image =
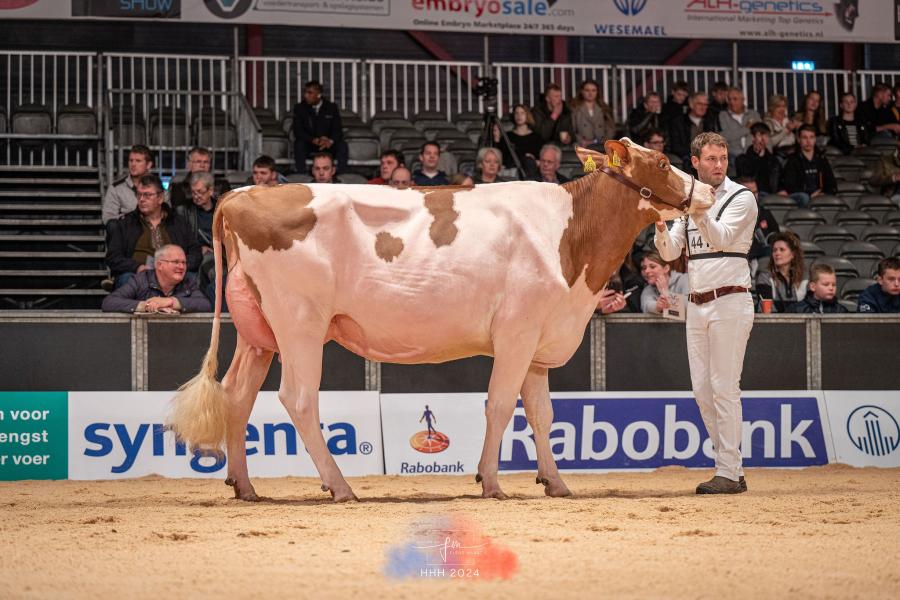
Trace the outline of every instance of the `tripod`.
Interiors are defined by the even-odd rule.
[[[522,181],[528,179],[528,174],[525,170],[515,150],[515,147],[509,139],[501,124],[499,119],[496,114],[496,109],[492,110],[488,107],[483,113],[482,128],[479,140],[479,148],[484,147],[495,147],[495,144],[505,144],[505,148],[512,158],[519,177]],[[498,142],[494,142],[493,129],[496,126],[499,131],[501,140]]]

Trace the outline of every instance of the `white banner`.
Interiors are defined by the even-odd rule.
[[[201,0],[105,0],[10,0],[0,1],[0,18],[161,18],[180,21],[421,30],[538,35],[565,35],[615,37],[664,37],[690,39],[777,40],[825,42],[892,42],[900,38],[900,1],[896,0]]]
[[[69,478],[90,480],[128,478],[154,474],[170,477],[201,477],[224,478],[227,471],[224,459],[217,462],[216,458],[191,456],[181,444],[175,444],[174,434],[162,428],[173,392],[70,392],[69,397]],[[384,473],[378,392],[320,392],[321,426],[326,443],[345,476],[359,476]],[[313,463],[275,392],[260,392],[249,421],[246,437],[247,460],[250,477],[317,476]]]
[[[900,391],[827,391],[825,395],[835,452],[835,462],[857,466],[900,467]]]

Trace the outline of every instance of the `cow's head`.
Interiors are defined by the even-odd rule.
[[[707,210],[714,202],[713,188],[673,166],[665,154],[640,146],[626,137],[618,141],[610,140],[605,143],[606,154],[582,148],[575,148],[579,158],[584,164],[590,158],[598,169],[605,169],[606,173],[623,185],[631,188],[640,195],[639,207],[655,210],[659,215],[660,220],[671,220],[686,214],[699,214]]]

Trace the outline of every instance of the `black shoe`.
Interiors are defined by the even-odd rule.
[[[696,489],[696,494],[736,494],[746,491],[746,483],[743,487],[739,481],[734,481],[725,477],[719,476],[714,476],[711,480],[699,484]]]

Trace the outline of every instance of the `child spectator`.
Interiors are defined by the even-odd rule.
[[[804,299],[791,306],[790,312],[797,313],[835,314],[849,312],[836,298],[837,290],[837,279],[835,271],[830,265],[819,263],[813,265],[810,270],[809,288]]]
[[[879,262],[875,284],[867,288],[860,294],[858,302],[858,311],[864,313],[900,313],[900,257],[888,257]]]
[[[855,148],[868,144],[870,134],[868,124],[856,118],[857,101],[855,95],[849,92],[842,95],[840,101],[840,112],[828,121],[829,145],[840,149],[843,154],[847,155]]]

